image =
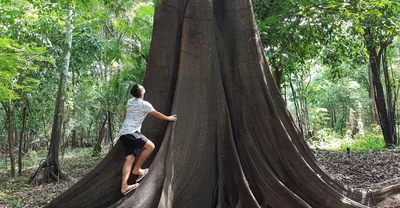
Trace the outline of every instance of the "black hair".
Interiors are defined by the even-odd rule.
[[[134,84],[131,89],[130,92],[132,95],[133,96],[136,98],[140,98],[142,94],[144,88],[142,88],[144,87],[138,84]]]

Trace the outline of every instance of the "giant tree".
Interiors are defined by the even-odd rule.
[[[143,126],[143,132],[160,147],[150,167],[150,172],[136,191],[121,199],[120,189],[121,169],[124,160],[121,146],[119,142],[100,164],[79,182],[47,205],[49,207],[240,207],[365,207],[381,200],[399,189],[398,185],[382,190],[375,190],[368,192],[360,192],[344,186],[329,176],[316,161],[312,153],[305,143],[287,111],[283,100],[270,72],[261,48],[250,0],[224,0],[214,1],[171,0],[163,1],[157,6],[154,18],[154,31],[144,83],[147,92],[146,97],[156,108],[165,113],[176,113],[179,118],[178,122],[171,124],[153,119],[148,119]]]

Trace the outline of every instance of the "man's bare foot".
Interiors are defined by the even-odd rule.
[[[132,185],[129,185],[126,187],[121,188],[121,193],[124,195],[128,194],[130,192],[138,188],[139,184],[140,183],[136,183]]]
[[[132,172],[134,173],[132,174],[138,175],[140,176],[136,179],[136,182],[138,182],[142,180],[147,174],[149,171],[148,167],[147,169],[137,169],[139,170],[134,169]]]
[[[148,170],[148,168],[146,169],[133,169],[132,173],[136,175],[143,175],[147,174]]]

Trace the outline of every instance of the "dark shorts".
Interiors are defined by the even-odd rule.
[[[149,140],[148,139],[148,138],[139,132],[134,132],[136,133],[122,135],[120,138],[119,138],[122,144],[125,156],[125,157],[133,154],[135,157],[139,154],[138,153]]]

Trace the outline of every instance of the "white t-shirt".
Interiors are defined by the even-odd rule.
[[[133,98],[127,101],[127,108],[126,117],[122,126],[120,130],[119,135],[131,134],[137,131],[140,132],[142,124],[145,118],[149,112],[155,111],[155,110],[152,105],[148,102],[138,98]]]

